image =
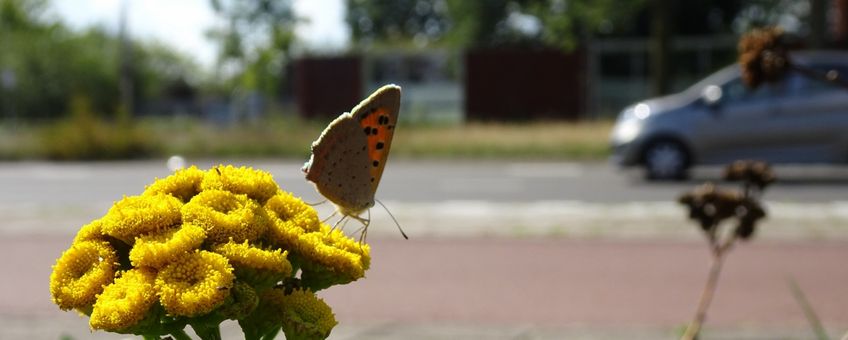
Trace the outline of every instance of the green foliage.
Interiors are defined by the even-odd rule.
[[[121,159],[147,157],[156,153],[158,148],[154,139],[131,122],[127,114],[118,114],[119,119],[115,122],[106,122],[96,117],[87,98],[79,96],[71,100],[71,113],[69,118],[56,122],[44,130],[42,139],[44,156],[51,159],[64,160]]]
[[[376,40],[392,43],[412,39],[419,41],[439,43],[444,42],[460,48],[503,46],[537,46],[569,50],[575,47],[581,35],[593,33],[606,23],[627,21],[638,11],[645,7],[646,0],[621,1],[605,0],[596,1],[586,0],[499,0],[477,1],[453,0],[420,0],[382,1],[348,0],[348,15],[346,19],[355,41],[368,42]]]
[[[176,154],[194,158],[201,157],[284,157],[296,159],[308,159],[310,145],[326,125],[325,121],[305,121],[293,118],[281,118],[279,114],[255,122],[221,126],[186,117],[168,118],[154,117],[134,120],[130,123],[113,123],[97,118],[93,112],[79,111],[71,117],[49,125],[21,125],[12,130],[8,125],[0,125],[0,159],[120,159],[144,157],[164,157]],[[398,134],[391,153],[399,157],[457,158],[484,159],[488,158],[531,159],[580,159],[599,160],[609,156],[608,137],[612,121],[578,123],[544,122],[516,124],[474,123],[456,126],[417,124],[401,124],[402,133]]]
[[[80,32],[72,30],[59,21],[54,21],[42,15],[48,2],[44,0],[0,0],[0,40],[4,46],[0,50],[0,71],[14,75],[14,86],[0,88],[0,118],[13,117],[26,120],[39,120],[60,118],[70,111],[69,105],[74,96],[87,97],[93,112],[110,113],[117,112],[120,105],[119,84],[119,63],[120,42],[117,37],[100,28],[91,28]],[[159,97],[166,86],[197,71],[196,67],[186,58],[159,44],[133,43],[130,47],[130,72],[135,90],[134,96],[137,106],[142,106]]]
[[[292,9],[292,1],[288,0],[277,1],[269,0],[210,0],[211,7],[227,23],[207,31],[207,36],[219,46],[218,69],[227,71],[218,74],[220,81],[228,84],[223,90],[228,92],[234,89],[257,91],[275,98],[279,93],[285,64],[289,59],[288,53],[295,39],[294,26],[297,20]]]
[[[346,21],[351,30],[353,39],[358,41],[367,40],[379,40],[391,42],[402,42],[410,38],[432,40],[438,40],[444,35],[448,27],[448,14],[444,1],[398,0],[347,0],[348,9]]]

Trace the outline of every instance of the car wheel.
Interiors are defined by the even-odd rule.
[[[689,156],[687,151],[680,143],[672,141],[665,140],[652,143],[645,149],[643,156],[643,160],[646,172],[646,178],[656,180],[667,180],[682,179],[686,178],[689,162]]]

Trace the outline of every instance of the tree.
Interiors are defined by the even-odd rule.
[[[347,0],[347,10],[346,21],[351,30],[353,41],[370,42],[378,41],[396,44],[403,43],[413,40],[420,44],[424,44],[441,39],[447,29],[448,21],[446,2],[441,0]]]
[[[292,0],[210,0],[210,4],[216,13],[227,21],[224,25],[211,29],[208,33],[208,37],[219,45],[218,69],[222,71],[221,77],[231,79],[232,86],[249,90],[256,90],[273,97],[277,95],[280,88],[285,63],[289,60],[289,51],[295,39],[294,26],[297,20],[292,8]]]
[[[111,116],[120,111],[119,92],[119,39],[104,29],[95,27],[79,31],[70,29],[60,22],[43,15],[49,2],[42,0],[0,0],[0,40],[3,46],[0,50],[0,73],[5,73],[7,78],[14,78],[14,86],[0,86],[0,117],[11,117],[34,120],[52,119],[68,115],[71,98],[81,98],[90,103],[91,111],[106,116]],[[135,77],[134,95],[140,108],[159,97],[165,85],[195,70],[194,64],[187,58],[164,46],[135,42],[129,46],[135,59],[132,71]]]
[[[476,1],[454,0],[401,0],[397,1],[383,0],[378,1],[348,0],[348,11],[347,22],[351,29],[354,41],[361,42],[380,40],[392,43],[412,39],[425,42],[446,43],[459,48],[486,47],[508,45],[525,45],[569,49],[574,48],[581,35],[597,31],[608,22],[627,22],[633,13],[644,6],[644,0],[623,2],[611,0],[498,0]]]

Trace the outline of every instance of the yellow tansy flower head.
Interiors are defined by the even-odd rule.
[[[246,241],[242,243],[231,242],[217,245],[212,248],[213,251],[226,257],[235,269],[236,276],[240,279],[259,285],[269,287],[274,285],[279,281],[291,274],[292,267],[287,258],[287,253],[279,249],[273,250],[266,250],[250,245]]]
[[[121,331],[133,326],[143,319],[156,301],[156,293],[154,286],[156,275],[154,271],[146,269],[133,269],[125,272],[111,284],[105,287],[102,294],[98,296],[89,320],[91,329],[100,329],[110,331]]]
[[[133,266],[138,267],[147,267],[160,268],[182,256],[189,252],[199,248],[205,239],[205,233],[204,229],[196,225],[187,222],[184,226],[169,229],[142,236],[137,238],[129,254],[129,258]]]
[[[346,235],[338,229],[331,231],[330,227],[324,224],[320,232],[308,233],[301,236],[297,250],[298,258],[302,260],[302,279],[305,285],[315,290],[323,289],[332,285],[349,283],[363,277],[365,272],[370,267],[370,246],[366,244],[361,244]]]
[[[205,251],[198,251],[193,253],[186,255],[164,267],[158,274],[156,281],[156,288],[159,294],[161,304],[169,314],[180,316],[195,316],[208,313],[223,303],[228,295],[234,279],[233,270],[226,258],[218,254]]]
[[[72,243],[76,243],[88,241],[104,240],[104,237],[102,229],[102,223],[100,219],[97,219],[83,226],[77,233]]]
[[[312,207],[306,204],[300,199],[286,192],[278,192],[275,196],[271,197],[266,203],[264,207],[270,219],[269,230],[269,240],[276,245],[285,249],[293,249],[297,246],[299,237],[305,233],[320,231],[320,224],[316,210]]]
[[[264,211],[257,202],[244,195],[221,190],[206,190],[197,195],[188,203],[183,206],[182,210],[183,220],[188,223],[193,223],[205,228],[208,240],[219,243],[226,242],[231,238],[237,242],[257,239],[264,234],[267,228],[268,219]]]
[[[370,248],[320,222],[317,211],[297,197],[280,189],[269,173],[246,167],[220,166],[205,171],[192,166],[149,184],[142,195],[126,197],[115,203],[104,216],[81,227],[68,250],[57,260],[50,278],[51,299],[63,310],[75,309],[88,316],[91,329],[158,338],[170,333],[173,338],[183,336],[183,327],[190,325],[200,337],[212,337],[219,333],[219,324],[226,319],[237,320],[248,339],[267,338],[283,329],[287,339],[324,339],[336,324],[332,311],[314,292],[334,285],[348,283],[363,277],[370,264]]]
[[[237,168],[230,165],[225,166],[218,166],[208,171],[204,177],[201,186],[201,190],[224,190],[239,194],[244,194],[262,203],[274,195],[280,189],[270,173],[248,167],[241,167]]]
[[[287,339],[323,339],[327,338],[337,322],[331,309],[323,300],[319,298],[312,292],[308,290],[294,290],[288,295],[284,295],[282,303],[284,309],[283,314],[283,323],[282,327]]]
[[[188,202],[190,199],[201,191],[200,185],[204,177],[204,171],[200,170],[194,165],[188,168],[177,170],[175,173],[163,179],[158,179],[152,184],[146,188],[143,195],[153,195],[161,193],[171,195],[179,199],[183,202]]]
[[[84,241],[72,245],[57,261],[50,278],[50,289],[53,301],[63,310],[67,310],[75,308],[87,308],[95,302],[96,295],[102,292],[102,287],[112,282],[114,278],[118,260],[116,253],[105,241]]]
[[[135,237],[171,227],[179,224],[181,220],[180,210],[182,203],[176,198],[170,195],[159,193],[160,194],[127,197],[114,204],[105,217],[101,220],[104,233],[131,244]]]

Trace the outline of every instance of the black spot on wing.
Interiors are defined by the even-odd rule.
[[[384,147],[384,142],[380,141],[382,142],[377,142],[375,146],[376,149],[379,150],[383,149]]]
[[[375,167],[379,166],[379,162],[378,160],[374,160],[372,163],[373,166]]]

